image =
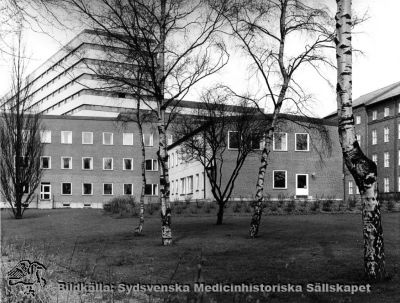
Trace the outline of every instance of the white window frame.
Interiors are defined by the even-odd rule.
[[[61,159],[61,169],[72,169],[72,157],[62,156]],[[70,159],[70,166],[69,168],[65,168],[63,164],[64,164],[63,158],[64,159]]]
[[[46,170],[51,169],[51,156],[41,156],[40,159],[40,168]],[[49,166],[48,168],[44,168],[43,165],[42,159],[44,158],[48,158],[49,160]]]
[[[133,146],[134,144],[134,142],[133,133],[123,133],[123,145],[128,146]]]
[[[372,113],[372,120],[374,120],[372,121],[377,120],[377,110],[373,110]]]
[[[93,157],[82,157],[82,170],[93,170]],[[90,162],[90,168],[88,169],[84,168],[84,159],[88,159],[92,160]]]
[[[173,135],[172,134],[168,134],[167,137],[167,145],[171,145],[173,142]]]
[[[179,193],[179,181],[177,178],[175,181],[175,192],[177,196]]]
[[[361,116],[360,115],[356,115],[356,119],[355,120],[357,121],[355,121],[357,125],[360,124],[361,124]]]
[[[130,183],[125,183],[123,184],[122,185],[122,191],[123,195],[127,195],[129,196],[129,194],[125,194],[125,185],[130,185],[131,187],[131,193],[130,195],[133,195],[133,192],[134,184]]]
[[[194,189],[197,193],[199,191],[200,179],[200,174],[196,174],[195,177],[195,181],[194,179],[195,185],[194,184]]]
[[[82,183],[82,195],[87,196],[92,196],[93,194],[93,183],[88,183],[84,182],[86,183]],[[91,186],[91,193],[89,194],[85,194],[84,191],[84,185],[86,184],[90,184]]]
[[[384,107],[384,117],[388,117],[390,114],[390,108],[388,107]]]
[[[123,170],[128,170],[132,171],[133,169],[133,158],[123,158],[122,161],[123,163],[122,164]],[[125,160],[130,160],[131,162],[131,169],[127,169],[125,165]]]
[[[44,130],[40,131],[40,142],[46,144],[50,144],[51,142],[51,131],[49,130]]]
[[[159,195],[158,190],[158,184],[154,183],[150,183],[145,185],[151,185],[152,187],[152,194],[148,195],[150,194],[145,194],[145,196],[157,196]],[[156,192],[156,194],[153,193]]]
[[[143,142],[145,147],[150,147],[154,146],[154,134],[152,133],[148,134],[143,134]],[[145,136],[147,135],[151,136],[149,138],[149,143],[147,146],[145,142]]]
[[[114,195],[113,188],[113,183],[103,183],[102,186],[102,195],[106,196],[110,196]],[[111,185],[111,194],[106,194],[105,191],[105,185]]]
[[[385,177],[387,178],[384,178],[384,192],[386,193],[390,191],[390,189],[389,178]]]
[[[104,157],[103,160],[103,167],[102,165],[103,170],[107,170],[108,171],[113,170],[113,158],[111,157]],[[105,167],[105,163],[106,159],[111,159],[111,169],[106,169]]]
[[[173,195],[174,195],[174,180],[172,180],[170,184],[170,194]]]
[[[156,159],[145,159],[145,170],[148,171],[158,171],[158,160]],[[147,161],[151,161],[151,170],[147,169]]]
[[[48,182],[41,182],[40,185],[40,200],[51,200],[52,195],[51,193],[51,184]],[[42,191],[42,185],[44,185],[49,186],[50,190],[49,192],[46,192]],[[47,199],[44,198],[44,195],[47,194],[49,195],[49,198]]]
[[[71,196],[72,194],[72,182],[61,182],[60,185],[60,192],[62,196]],[[63,193],[63,184],[70,184],[71,189],[71,193],[69,194],[67,194]]]
[[[372,145],[376,145],[377,143],[377,132],[376,130],[372,130],[371,135],[372,141]]]
[[[60,139],[61,144],[72,144],[72,131],[61,131],[61,141]],[[65,139],[65,135],[67,135],[67,139],[71,139],[70,140],[66,140],[68,142],[65,142],[64,138]]]
[[[378,160],[377,154],[373,154],[372,156],[372,160],[377,166]],[[400,164],[400,158],[399,160],[399,166]],[[400,154],[400,149],[399,151],[399,156]]]
[[[90,145],[93,144],[93,132],[82,132],[82,144],[86,145]],[[84,142],[84,135],[86,134],[90,134],[91,138],[91,140],[88,140],[91,142]]]
[[[193,181],[194,181],[193,179],[193,175],[186,177],[187,183],[186,187],[187,189],[187,194],[193,194],[194,190]]]
[[[111,132],[104,132],[102,133],[103,145],[113,145],[113,133]],[[105,136],[106,134],[111,135],[111,139],[110,141],[112,142],[108,143],[105,143]]]
[[[230,133],[240,133],[237,131],[228,131],[228,150],[238,150],[238,148],[231,148],[230,145]],[[240,145],[240,142],[239,143]]]
[[[384,141],[385,143],[389,142],[389,129],[390,128],[386,127],[384,129]]]
[[[288,151],[288,146],[287,142],[288,144],[287,138],[288,140],[288,134],[285,132],[274,132],[273,135],[273,151]],[[285,136],[285,145],[283,149],[276,149],[275,146],[275,134],[284,134]]]
[[[389,152],[384,152],[384,167],[388,167],[390,166],[389,161],[390,161],[390,157]]]
[[[350,181],[348,183],[348,193],[349,195],[353,195],[354,194],[353,187],[353,183],[354,182]]]
[[[287,170],[273,170],[272,173],[272,188],[275,189],[282,190],[287,189]],[[283,187],[275,187],[275,172],[285,172],[285,185],[284,189]]]
[[[309,150],[310,141],[309,134],[307,133],[295,133],[295,151],[306,152],[310,151]],[[307,150],[298,150],[297,147],[297,135],[303,135],[306,134],[307,136]]]
[[[356,134],[356,139],[359,144],[360,146],[361,144],[361,135],[360,134]]]

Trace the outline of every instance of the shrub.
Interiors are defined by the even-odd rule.
[[[296,208],[296,203],[294,199],[290,199],[287,203],[285,209],[288,213],[289,213],[293,212]]]
[[[119,196],[115,197],[103,206],[104,211],[107,212],[114,214],[126,215],[135,215],[136,213],[135,205],[136,205],[135,199],[134,197],[125,195],[126,196]]]
[[[204,204],[204,202],[202,201],[200,201],[196,199],[196,207],[199,209],[203,208]]]
[[[354,197],[350,197],[348,200],[348,209],[351,210],[355,207],[357,202],[355,198]]]
[[[212,206],[212,202],[208,203],[206,203],[205,206],[204,210],[207,214],[211,212]]]
[[[328,198],[322,202],[322,210],[328,212],[330,212],[332,209],[333,200],[329,198]]]
[[[181,204],[182,203],[177,203],[174,207],[175,213],[178,214],[182,214],[183,212],[183,208]]]
[[[391,199],[390,198],[387,202],[387,210],[389,211],[393,211],[395,207],[395,202]]]
[[[245,204],[244,209],[245,213],[250,213],[251,211],[251,207],[250,202],[244,202]]]
[[[241,209],[241,204],[237,202],[233,205],[232,211],[233,210],[234,213],[239,213]]]
[[[315,212],[319,210],[320,209],[320,205],[321,201],[317,199],[311,204],[310,209],[311,211]]]

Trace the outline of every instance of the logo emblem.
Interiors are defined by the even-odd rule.
[[[46,284],[46,279],[43,277],[47,268],[42,264],[36,261],[32,262],[28,260],[22,260],[7,273],[7,281],[9,286],[14,286],[20,284],[24,285],[25,290],[25,294],[33,296],[35,295],[35,291],[33,288],[34,285],[38,285],[43,288]]]

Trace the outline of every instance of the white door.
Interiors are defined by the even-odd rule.
[[[41,183],[40,192],[40,199],[43,200],[50,200],[51,198],[51,187],[50,183]]]
[[[296,196],[308,196],[309,192],[308,178],[308,174],[296,174]]]

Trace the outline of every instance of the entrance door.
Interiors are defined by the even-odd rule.
[[[40,192],[40,199],[43,200],[50,200],[51,196],[51,187],[50,183],[41,183]]]
[[[296,196],[308,196],[309,192],[308,179],[308,174],[296,174]]]

